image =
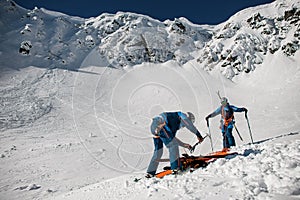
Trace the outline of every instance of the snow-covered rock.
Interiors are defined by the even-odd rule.
[[[235,76],[244,72],[248,73],[255,70],[259,65],[260,67],[267,53],[275,54],[278,50],[284,53],[289,57],[294,55],[294,54],[299,48],[299,33],[298,35],[300,23],[299,19],[300,11],[300,5],[298,1],[282,1],[278,0],[271,4],[253,8],[249,8],[239,12],[233,16],[216,30],[213,38],[204,48],[203,53],[199,55],[198,62],[202,64],[203,68],[207,70],[211,70],[219,66],[223,73],[227,78],[231,79]],[[222,48],[216,48],[216,46],[220,47]]]
[[[172,21],[168,20],[161,22],[141,14],[119,12],[115,14],[104,13],[97,17],[88,19],[73,17],[43,9],[26,10],[18,6],[12,1],[1,1],[1,24],[12,24],[10,29],[2,29],[2,36],[9,34],[13,40],[3,41],[0,44],[3,48],[13,45],[18,45],[19,52],[30,57],[25,60],[25,58],[16,59],[17,61],[22,60],[23,65],[37,63],[42,59],[47,67],[74,69],[94,47],[98,47],[99,57],[103,57],[108,61],[110,66],[118,68],[132,66],[146,62],[155,63],[162,63],[173,60],[182,65],[196,58],[200,68],[210,71],[214,69],[220,70],[226,77],[230,79],[243,72],[248,73],[253,71],[260,66],[267,53],[283,52],[289,57],[294,56],[299,47],[299,2],[278,0],[273,3],[255,8],[250,8],[239,12],[224,23],[217,26],[197,25],[193,24],[184,18],[179,18]],[[15,55],[17,51],[9,52],[5,51],[2,56],[5,60],[11,54]]]

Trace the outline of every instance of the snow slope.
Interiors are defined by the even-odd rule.
[[[267,63],[257,75],[245,79],[243,83],[236,85],[221,77],[215,78],[190,64],[185,65],[182,69],[173,63],[167,63],[163,65],[152,65],[146,64],[123,71],[112,69],[105,69],[90,94],[84,92],[84,96],[91,96],[95,102],[91,102],[87,105],[94,104],[93,110],[100,131],[117,152],[111,154],[109,149],[104,150],[108,155],[116,158],[109,160],[99,159],[115,171],[119,171],[128,175],[103,181],[57,197],[54,199],[183,199],[299,199],[299,105],[298,101],[299,95],[299,62],[290,61],[283,56],[274,57],[270,54],[270,59],[279,64]],[[196,125],[204,134],[206,131],[204,117],[219,104],[215,92],[218,88],[228,95],[232,103],[236,105],[245,105],[249,110],[249,118],[256,143],[252,145],[246,144],[251,142],[245,120],[242,114],[236,114],[237,125],[245,142],[240,141],[234,132],[238,145],[235,149],[240,155],[226,159],[221,159],[206,168],[176,178],[171,176],[161,180],[160,179],[142,180],[136,184],[134,178],[142,178],[151,155],[152,147],[151,137],[148,131],[151,116],[166,110],[192,110],[200,118],[196,121]],[[268,77],[269,70],[268,66],[277,67],[282,66],[283,62],[290,65],[286,71],[278,70],[274,72],[280,83],[270,85]],[[213,119],[212,124],[213,141],[215,149],[222,149],[221,137],[218,128],[218,119]],[[177,134],[181,139],[192,144],[196,142],[196,137],[184,130]],[[208,140],[196,149],[195,155],[210,153],[210,144]],[[98,152],[91,142],[85,145],[95,158],[99,160]],[[78,131],[81,136],[87,135],[85,128],[91,126],[78,126]],[[75,119],[77,124],[92,123],[79,116]],[[88,81],[80,81],[82,88],[87,88]],[[99,68],[93,67],[91,71],[100,73]],[[75,97],[81,99],[82,90]],[[85,74],[77,80],[85,79]],[[259,75],[265,75],[263,80]],[[106,91],[102,88],[111,88]],[[77,104],[82,106],[82,102]],[[263,83],[264,87],[260,87]]]
[[[226,22],[217,26],[194,25],[182,18],[174,21],[159,22],[148,17],[132,13],[104,14],[96,18],[83,19],[37,8],[31,11],[21,8],[13,2],[1,0],[0,24],[1,28],[0,55],[0,106],[0,155],[0,199],[178,199],[299,199],[300,101],[300,56],[295,44],[292,49],[292,54],[288,55],[282,47],[292,41],[299,41],[296,32],[299,27],[299,1],[277,1],[268,5],[247,9],[236,14]],[[163,179],[143,179],[136,183],[134,178],[142,178],[152,154],[153,146],[149,127],[152,117],[160,112],[177,110],[192,111],[196,116],[196,124],[203,136],[207,131],[204,117],[220,105],[216,93],[218,89],[234,105],[247,107],[249,111],[249,118],[255,144],[251,144],[247,124],[243,114],[235,114],[237,126],[244,140],[242,141],[234,134],[238,146],[234,150],[238,151],[239,155],[225,159],[220,159],[203,169],[176,177],[170,176]],[[235,38],[251,33],[248,38],[261,37],[263,42],[257,46],[253,43],[249,43],[249,55],[252,59],[258,55],[262,57],[255,70],[250,73],[240,72],[233,77],[224,72],[219,61],[208,63],[198,61],[204,52],[212,50],[222,46],[223,50],[237,47],[239,60],[243,61],[245,46],[241,49],[236,46]],[[293,19],[285,20],[286,27],[285,38],[276,40],[280,42],[280,48],[272,53],[268,49],[264,55],[252,50],[270,40],[269,36],[259,36],[257,30],[251,30],[245,22],[254,13],[260,12],[268,22],[276,17],[285,16],[285,11],[291,11],[294,6],[298,9],[289,16]],[[214,150],[222,149],[222,140],[219,128],[219,117],[211,119],[211,130]],[[228,38],[217,37],[222,29],[230,20],[243,25],[238,31]],[[128,41],[135,41],[140,45],[128,64],[117,55],[128,56],[128,52],[133,52]],[[177,137],[191,144],[196,142],[195,136],[186,130],[180,130]],[[196,148],[194,155],[203,155],[211,151],[209,139]],[[150,45],[162,40],[167,41],[157,50],[151,51]],[[235,65],[235,60],[227,66],[225,71]],[[113,49],[111,58],[105,49]],[[161,35],[153,38],[157,30],[161,31]],[[179,56],[169,57],[168,51]],[[224,54],[215,52],[219,59]],[[187,33],[180,33],[184,26]],[[134,57],[145,53],[145,57]],[[189,42],[178,43],[181,39]],[[103,32],[109,27],[111,32]],[[132,27],[140,27],[131,31]],[[125,33],[127,27],[130,33]],[[168,156],[166,149],[164,157]]]
[[[194,172],[175,177],[173,176],[160,179],[141,180],[137,183],[132,180],[139,175],[126,175],[94,184],[55,198],[56,199],[157,199],[279,199],[299,199],[299,176],[294,176],[299,174],[299,159],[295,159],[299,154],[299,140],[290,144],[290,141],[278,142],[276,139],[271,142],[265,142],[264,144],[248,145],[236,148],[240,155],[225,159],[220,159],[210,165],[205,169],[200,169]],[[281,136],[295,138],[298,133],[293,134]]]

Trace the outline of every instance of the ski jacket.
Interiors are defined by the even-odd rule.
[[[156,136],[165,137],[163,136],[170,137],[175,137],[177,131],[180,129],[185,127],[193,133],[198,137],[202,137],[200,133],[187,116],[187,115],[181,112],[165,112],[160,114],[154,118],[153,119],[151,126],[151,133]],[[164,123],[166,123],[165,124],[161,130],[157,134],[155,131],[158,126]]]
[[[239,108],[233,105],[230,105],[228,102],[225,106],[221,106],[217,108],[214,112],[209,115],[209,117],[215,117],[217,115],[221,114],[221,124],[227,126],[230,124],[234,124],[235,123],[234,118],[234,112],[242,112],[246,110],[245,108]]]

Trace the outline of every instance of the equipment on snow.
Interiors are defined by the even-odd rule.
[[[134,182],[137,182],[141,180],[143,178],[136,178],[135,177]]]
[[[209,125],[209,122],[207,118],[206,122],[207,121],[208,132],[207,136],[209,137],[211,146],[212,152],[215,151],[213,149],[213,145],[212,140],[211,133]]]
[[[235,124],[234,123],[234,127],[238,135],[241,140],[242,142],[243,140],[241,136],[240,133],[237,128]]]
[[[225,97],[221,97],[220,93],[221,92],[217,91],[217,94],[220,100],[220,102],[222,105],[226,105],[228,103],[228,99]]]
[[[182,164],[182,171],[186,171],[192,168],[192,169],[196,169],[201,167],[205,167],[210,163],[218,159],[219,158],[223,158],[230,155],[235,155],[238,153],[236,152],[229,152],[229,149],[227,148],[222,151],[219,151],[211,153],[205,156],[191,156],[187,154],[181,154],[184,156],[179,158]],[[167,175],[172,174],[173,174],[173,170],[170,170],[172,169],[164,167],[165,170],[156,174],[155,177],[158,178],[162,178]],[[169,159],[159,159],[156,161],[161,162],[169,162]]]
[[[211,138],[210,128],[208,126],[209,131],[208,138],[209,136],[211,147],[213,153],[214,150],[213,149],[212,136]]]
[[[250,126],[249,120],[247,115],[247,111],[245,114],[245,117],[247,122],[250,135],[252,144],[255,143],[253,141],[252,132]]]
[[[194,144],[190,150],[190,153],[193,153],[195,149],[195,147],[199,144],[201,143],[199,142],[198,141],[195,145]]]
[[[204,140],[208,135],[207,133],[203,138],[202,142],[198,142],[193,145],[192,148],[189,149],[191,154],[192,153],[193,153],[195,149],[196,146],[204,141]]]
[[[219,91],[218,89],[217,94],[218,96],[221,101],[221,96]]]

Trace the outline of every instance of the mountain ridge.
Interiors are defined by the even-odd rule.
[[[269,53],[273,54],[279,50],[289,56],[293,56],[299,49],[300,28],[299,23],[299,2],[278,0],[273,3],[247,9],[240,11],[221,24],[213,26],[193,24],[183,17],[173,20],[167,20],[163,22],[141,14],[122,12],[114,14],[103,13],[97,17],[86,19],[70,16],[60,13],[36,8],[32,10],[27,10],[10,1],[2,1],[0,21],[4,24],[12,24],[18,31],[13,30],[2,34],[3,38],[7,35],[14,40],[5,40],[0,43],[2,51],[2,63],[11,55],[15,55],[18,62],[22,61],[25,65],[34,64],[36,60],[44,59],[45,68],[53,68],[78,69],[83,58],[95,48],[98,48],[99,56],[108,61],[111,66],[118,68],[133,66],[144,62],[157,63],[162,63],[173,60],[182,65],[196,59],[200,68],[210,71],[217,67],[227,79],[233,79],[237,74],[253,72],[256,67],[261,65],[265,57]],[[5,52],[5,46],[13,45],[17,48],[14,52]],[[69,52],[67,57],[62,57],[62,52]],[[8,66],[12,63],[4,63]],[[55,26],[55,30],[50,29]]]

